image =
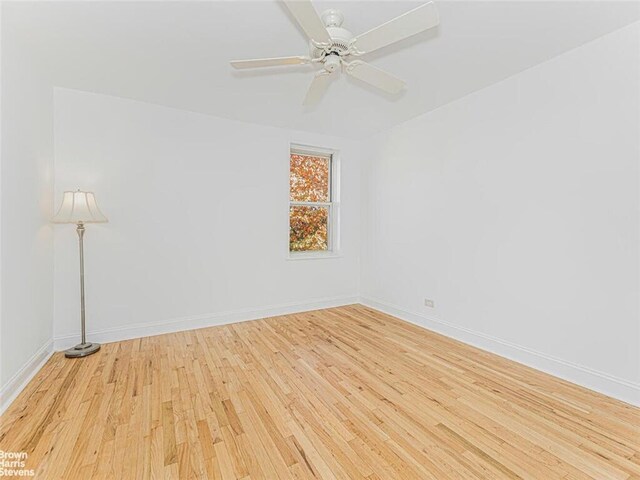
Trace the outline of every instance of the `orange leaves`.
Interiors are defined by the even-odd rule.
[[[330,173],[329,169],[330,165],[330,158],[295,154],[291,154],[290,159],[290,201],[295,202],[326,202],[330,201],[329,183]]]
[[[289,215],[290,221],[290,251],[320,251],[328,249],[328,207],[298,206],[291,206]]]

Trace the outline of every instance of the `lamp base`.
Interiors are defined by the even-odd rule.
[[[69,349],[65,350],[65,357],[70,358],[74,358],[85,357],[94,353],[100,350],[100,344],[88,342],[79,344]]]

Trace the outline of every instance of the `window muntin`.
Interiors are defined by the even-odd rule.
[[[297,151],[292,149],[290,157],[289,181],[290,185],[289,204],[289,250],[290,254],[329,252],[333,250],[332,239],[332,226],[334,211],[332,185],[333,159],[331,154]]]

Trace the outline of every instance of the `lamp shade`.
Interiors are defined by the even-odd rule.
[[[71,223],[75,224],[82,223],[106,223],[108,220],[99,209],[96,202],[95,197],[93,192],[86,192],[78,189],[77,191],[65,191],[63,197],[62,203],[58,211],[52,219],[52,223]]]

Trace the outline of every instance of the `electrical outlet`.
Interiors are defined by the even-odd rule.
[[[435,304],[433,300],[429,299],[425,299],[424,302],[424,304],[426,307],[433,308],[435,307]]]

